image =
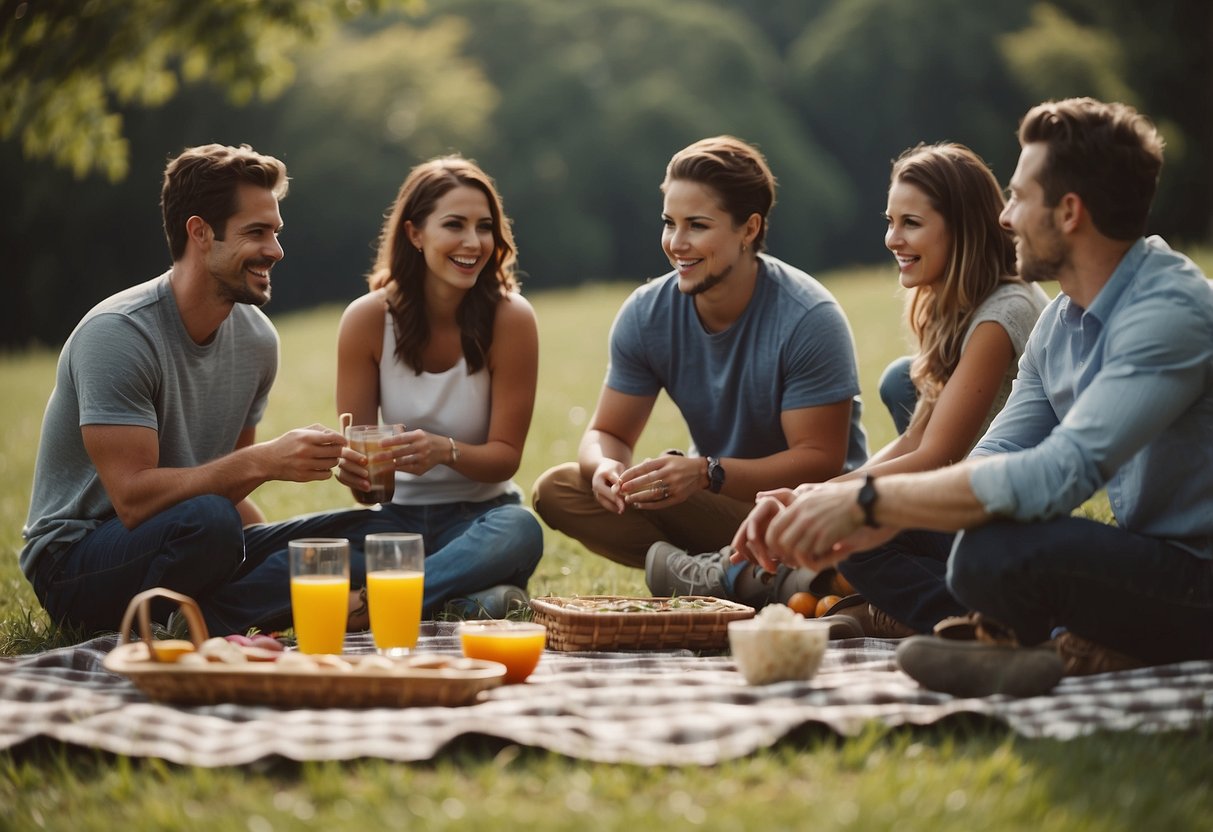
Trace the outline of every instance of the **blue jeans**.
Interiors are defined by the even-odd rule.
[[[918,401],[918,391],[911,380],[910,372],[913,356],[903,356],[890,363],[883,372],[879,382],[879,391],[881,399],[890,414],[896,430],[899,435],[906,431]]]
[[[53,620],[70,623],[90,631],[117,630],[130,599],[141,591],[157,586],[172,589],[197,600],[211,635],[224,635],[257,627],[269,631],[291,627],[288,540],[303,537],[347,537],[351,544],[351,585],[360,586],[366,582],[361,540],[370,531],[394,531],[386,512],[375,509],[354,509],[303,516],[279,523],[243,526],[234,505],[225,497],[206,495],[185,500],[128,531],[116,517],[106,522],[62,552],[44,554],[36,565],[33,583],[36,595]],[[174,605],[163,600],[152,605],[152,619],[165,622]]]
[[[522,506],[520,492],[512,491],[489,501],[426,505],[384,505],[383,510],[397,531],[420,533],[424,539],[426,553],[423,607],[423,616],[432,617],[449,600],[500,584],[511,584],[525,589],[543,553],[542,529],[534,514]]]
[[[1153,663],[1213,658],[1213,561],[1196,556],[1165,541],[1082,518],[1065,517],[1041,523],[997,522],[960,534],[948,566],[947,581],[952,593],[964,604],[1011,628],[1022,643],[1031,645],[1047,640],[1057,626],[1113,649]]]
[[[930,633],[936,623],[946,617],[965,614],[969,609],[958,601],[949,591],[945,581],[949,556],[956,536],[950,533],[915,530],[900,533],[883,546],[867,552],[857,553],[837,565],[837,569],[868,601],[900,622],[922,633]]]

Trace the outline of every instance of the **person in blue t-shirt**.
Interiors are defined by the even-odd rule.
[[[1143,237],[1163,158],[1163,140],[1150,122],[1130,107],[1083,98],[1044,103],[1030,110],[1019,127],[1021,151],[1001,220],[1015,235],[1019,275],[1026,281],[1058,280],[1062,293],[1044,310],[1028,341],[1010,399],[966,462],[929,472],[811,486],[736,543],[738,559],[819,569],[849,559],[869,562],[851,581],[874,605],[923,634],[904,640],[896,653],[900,667],[926,687],[964,696],[1000,693],[1034,695],[1050,689],[1063,674],[1078,675],[1213,656],[1213,289],[1196,265],[1157,237]],[[1105,489],[1115,525],[1070,514],[1100,489]],[[895,570],[914,582],[880,580]]]
[[[843,312],[828,290],[807,274],[763,253],[776,184],[762,153],[737,138],[722,136],[699,141],[673,155],[663,183],[662,247],[675,271],[638,288],[622,306],[610,334],[610,363],[596,410],[581,443],[578,461],[548,470],[534,485],[534,506],[546,523],[613,561],[638,568],[668,550],[705,552],[726,547],[760,491],[834,477],[866,460],[866,444],[860,421],[859,388],[852,336]],[[693,448],[639,461],[633,458],[636,443],[663,388],[682,413]],[[750,568],[736,579],[781,598],[795,590],[786,569],[774,575]]]

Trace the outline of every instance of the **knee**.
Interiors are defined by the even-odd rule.
[[[962,532],[957,535],[948,562],[946,584],[951,594],[971,609],[983,609],[986,598],[1004,593],[1021,565],[1022,551],[1020,547],[1012,544],[1012,538],[1003,524],[996,523]]]
[[[220,570],[229,572],[237,568],[244,559],[243,521],[234,504],[225,497],[214,495],[203,495],[186,500],[178,507],[180,522],[180,540],[195,554],[204,561],[212,563]]]
[[[533,569],[538,563],[543,553],[543,533],[539,522],[532,512],[523,507],[510,505],[497,509],[493,521],[498,530],[496,536],[501,542],[501,549],[508,554],[512,563],[519,565],[525,564]]]
[[[541,518],[553,528],[559,528],[559,518],[564,512],[566,506],[579,495],[589,491],[589,486],[581,475],[578,463],[567,463],[550,469],[542,474],[535,482],[532,489],[532,505]]]

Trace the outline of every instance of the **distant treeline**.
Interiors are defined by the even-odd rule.
[[[525,286],[533,290],[605,278],[642,280],[667,270],[659,248],[661,179],[670,154],[696,138],[730,132],[760,145],[781,184],[770,237],[770,250],[810,272],[882,259],[883,213],[889,163],[903,149],[920,141],[956,140],[975,148],[1005,183],[1015,165],[1017,121],[1030,105],[1047,98],[1083,95],[1129,101],[1156,120],[1169,140],[1168,157],[1150,230],[1182,243],[1208,239],[1213,218],[1213,5],[1205,0],[1019,2],[1015,0],[525,0],[430,0],[420,12],[361,16],[295,56],[296,80],[276,99],[236,106],[215,86],[194,83],[161,107],[123,111],[131,152],[130,174],[114,185],[98,176],[78,179],[45,163],[25,161],[15,140],[0,145],[0,191],[8,220],[0,226],[0,270],[8,299],[0,308],[0,346],[60,342],[87,308],[115,290],[155,275],[169,265],[157,204],[163,163],[186,146],[212,141],[246,143],[286,161],[293,181],[283,208],[285,262],[275,270],[274,312],[349,299],[361,292],[382,218],[408,168],[419,160],[454,150],[475,158],[496,178],[515,226]]]

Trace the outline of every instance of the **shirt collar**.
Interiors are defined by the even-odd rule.
[[[1058,317],[1064,323],[1075,323],[1088,315],[1101,323],[1105,322],[1118,305],[1126,290],[1131,284],[1148,252],[1147,240],[1143,237],[1138,239],[1127,251],[1105,284],[1087,309],[1080,307],[1068,296],[1064,296],[1058,307]]]

